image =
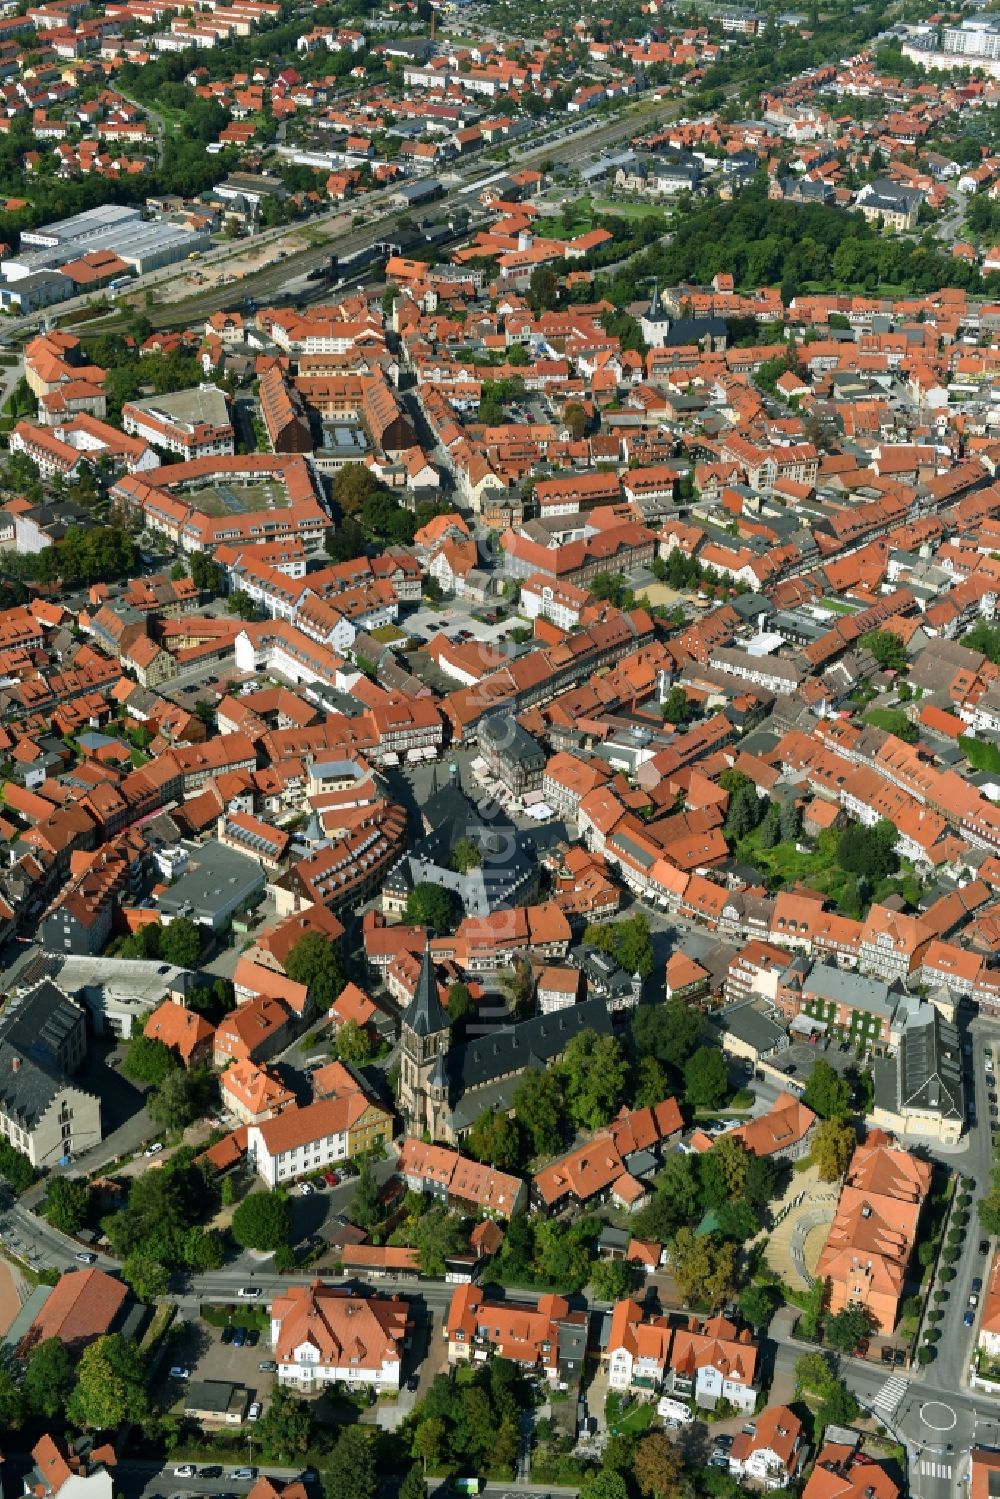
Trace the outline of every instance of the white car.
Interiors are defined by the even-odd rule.
[[[251,1286],[239,1287],[237,1293],[238,1298],[252,1300],[258,1299],[263,1295],[261,1287]]]
[[[161,1152],[164,1148],[163,1143],[157,1141],[148,1146],[144,1152],[145,1157],[152,1157]]]
[[[303,1181],[299,1186],[300,1195],[305,1196],[312,1195],[316,1189],[312,1183],[308,1181]]]
[[[194,1465],[190,1464],[185,1464],[174,1468],[173,1472],[173,1476],[180,1478],[190,1478],[196,1476],[196,1469]]]
[[[90,1265],[95,1263],[97,1258],[95,1253],[87,1251],[82,1251],[75,1254],[75,1259],[83,1264]]]
[[[181,1380],[189,1380],[191,1373],[190,1369],[184,1366],[171,1366],[169,1370],[169,1377]]]
[[[252,1422],[259,1420],[262,1413],[262,1402],[254,1400],[251,1404],[248,1411],[247,1419]]]

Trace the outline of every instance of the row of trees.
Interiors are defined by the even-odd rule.
[[[9,1364],[0,1367],[0,1425],[14,1430],[29,1418],[48,1422],[62,1416],[74,1427],[89,1431],[113,1431],[126,1422],[140,1422],[149,1414],[145,1359],[135,1343],[116,1333],[92,1341],[76,1359],[58,1338],[52,1337],[36,1345],[28,1355],[20,1382]]]

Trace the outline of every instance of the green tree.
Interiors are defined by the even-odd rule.
[[[529,1141],[534,1157],[545,1157],[556,1153],[561,1146],[564,1105],[560,1081],[555,1072],[530,1069],[524,1073],[513,1094],[515,1118]]]
[[[502,969],[499,978],[499,983],[511,1015],[516,1019],[524,1018],[529,1012],[534,999],[535,987],[535,979],[530,964],[523,959],[515,958],[512,963]]]
[[[802,1095],[802,1102],[822,1119],[842,1118],[849,1113],[851,1089],[849,1082],[838,1074],[825,1059],[820,1058],[815,1061],[812,1071]]]
[[[407,1471],[399,1488],[399,1499],[426,1499],[427,1488],[421,1467],[413,1464]]]
[[[625,1299],[631,1295],[635,1284],[635,1276],[633,1267],[623,1260],[598,1260],[591,1266],[590,1285],[593,1299],[605,1302],[615,1302]]]
[[[70,1236],[76,1235],[87,1222],[91,1197],[90,1188],[88,1182],[66,1177],[54,1177],[49,1180],[44,1207],[45,1215],[53,1226],[61,1232]]]
[[[772,1293],[764,1286],[751,1284],[740,1295],[738,1304],[741,1316],[756,1330],[766,1326],[774,1312],[775,1305]]]
[[[648,919],[641,913],[614,925],[614,954],[623,970],[630,975],[638,973],[644,979],[651,975],[653,967],[653,951]]]
[[[684,1474],[684,1460],[677,1446],[662,1432],[653,1432],[642,1438],[637,1445],[633,1465],[633,1473],[640,1492],[649,1499],[675,1499],[688,1492]]]
[[[703,1203],[708,1208],[718,1208],[728,1201],[743,1198],[746,1192],[752,1156],[739,1139],[730,1135],[723,1135],[712,1147],[700,1160]]]
[[[160,939],[160,955],[165,962],[183,968],[193,968],[197,966],[201,950],[201,928],[186,917],[177,917],[163,927]]]
[[[342,466],[335,475],[332,482],[332,495],[342,515],[348,517],[354,517],[359,514],[365,501],[382,487],[379,482],[363,463],[349,463]]]
[[[126,1054],[121,1066],[121,1071],[132,1080],[156,1085],[162,1083],[166,1076],[177,1069],[179,1064],[173,1052],[157,1039],[145,1036],[140,1028],[134,1028],[128,1043]]]
[[[335,1047],[337,1056],[341,1061],[355,1065],[362,1065],[370,1060],[372,1055],[372,1046],[368,1031],[351,1018],[337,1028]]]
[[[468,1242],[460,1216],[452,1212],[443,1204],[437,1204],[420,1215],[415,1224],[412,1233],[414,1247],[418,1250],[421,1274],[432,1276],[441,1276],[445,1274],[447,1258],[466,1249]]]
[[[605,1468],[600,1468],[584,1478],[580,1488],[580,1499],[628,1499],[628,1487],[625,1479],[619,1472]]]
[[[147,1097],[146,1106],[149,1117],[164,1131],[182,1130],[206,1114],[215,1084],[212,1074],[204,1070],[188,1071],[178,1068],[166,1075],[162,1081]]]
[[[158,1297],[166,1295],[169,1289],[169,1275],[165,1266],[155,1259],[140,1252],[135,1252],[124,1261],[122,1268],[122,1278],[130,1287],[138,1300],[151,1303]]]
[[[685,1063],[698,1047],[704,1024],[702,1013],[675,996],[663,1005],[639,1005],[633,1015],[631,1025],[632,1043],[638,1056],[651,1055],[677,1073],[682,1073]]]
[[[678,684],[672,687],[663,701],[661,707],[662,715],[666,723],[678,726],[684,725],[691,715],[691,706],[685,689]]]
[[[553,1220],[546,1220],[535,1227],[536,1263],[541,1279],[570,1294],[581,1289],[588,1281],[592,1267],[591,1248],[577,1224],[572,1228]]]
[[[795,1371],[797,1391],[813,1393],[822,1397],[836,1382],[836,1376],[828,1356],[816,1350],[802,1355],[796,1360]]]
[[[548,264],[535,267],[530,277],[527,300],[531,309],[536,316],[555,307],[558,299],[559,280],[555,272]]]
[[[478,843],[469,837],[461,837],[455,844],[452,852],[451,861],[452,868],[462,874],[466,874],[472,869],[478,868],[482,861],[481,849]]]
[[[668,1250],[672,1272],[686,1302],[707,1305],[714,1310],[733,1293],[736,1273],[737,1248],[734,1244],[720,1241],[710,1234],[697,1237],[689,1227],[682,1227],[677,1232]]]
[[[861,637],[860,645],[871,652],[881,670],[886,671],[891,670],[898,671],[906,668],[906,648],[900,637],[890,631],[882,630],[872,630]]]
[[[669,1090],[664,1069],[655,1057],[647,1056],[640,1059],[637,1066],[633,1094],[633,1103],[636,1108],[652,1107],[661,1102],[668,1096]]]
[[[725,836],[731,840],[738,841],[748,836],[762,820],[766,812],[767,800],[759,797],[754,784],[742,786],[732,793],[724,827]]]
[[[308,1458],[313,1434],[312,1410],[308,1402],[296,1396],[290,1391],[279,1386],[273,1391],[270,1402],[255,1429],[254,1436],[261,1452],[269,1461],[286,1465],[296,1465]]]
[[[521,1131],[516,1119],[509,1116],[501,1109],[484,1110],[472,1128],[465,1142],[470,1154],[478,1160],[505,1171],[516,1170],[520,1163],[522,1148]]]
[[[226,607],[228,613],[235,615],[245,621],[252,620],[256,612],[256,606],[251,595],[244,590],[235,590],[228,598]]]
[[[722,1104],[728,1090],[728,1069],[720,1051],[702,1046],[687,1061],[684,1068],[685,1096],[694,1107],[717,1108]]]
[[[349,1212],[351,1220],[359,1227],[370,1232],[382,1218],[383,1214],[379,1198],[379,1191],[377,1182],[369,1164],[363,1161],[356,1182]]]
[[[571,440],[578,442],[584,438],[587,432],[589,421],[586,411],[580,403],[571,401],[566,404],[563,411],[563,421],[569,432]]]
[[[608,1123],[617,1111],[623,1099],[628,1066],[621,1045],[614,1037],[597,1035],[594,1031],[583,1030],[571,1039],[557,1067],[564,1091],[566,1107],[570,1121],[579,1128],[596,1129]]]
[[[287,1199],[283,1193],[274,1191],[254,1191],[238,1205],[233,1215],[231,1226],[232,1237],[241,1248],[272,1252],[287,1243],[290,1229],[290,1217]]]
[[[635,1215],[632,1221],[632,1227],[636,1237],[661,1241],[671,1238],[678,1227],[696,1222],[701,1216],[701,1189],[699,1179],[700,1162],[695,1157],[682,1154],[670,1154],[655,1181],[655,1189],[649,1204]]]
[[[468,986],[462,982],[455,982],[449,987],[446,1001],[449,1023],[454,1031],[458,1026],[463,1029],[469,1017],[475,1013],[475,1007]]]
[[[324,1475],[324,1491],[327,1499],[375,1499],[378,1489],[378,1479],[375,1455],[375,1431],[368,1426],[349,1425],[342,1427]]]
[[[25,1397],[10,1367],[4,1364],[0,1369],[0,1426],[10,1433],[22,1424],[24,1417]]]
[[[327,1011],[343,990],[346,980],[340,953],[330,940],[318,932],[305,932],[291,949],[285,964],[286,976],[296,982],[306,985],[313,1005],[320,1011]]]
[[[451,930],[453,914],[453,901],[451,893],[442,887],[428,882],[420,882],[410,890],[407,900],[405,919],[409,924],[424,926],[439,934]]]
[[[144,1361],[137,1344],[126,1340],[118,1333],[99,1338],[84,1350],[77,1365],[76,1385],[66,1404],[66,1414],[72,1423],[89,1430],[113,1431],[125,1422],[142,1422],[148,1411]]]
[[[25,1409],[34,1416],[52,1420],[64,1410],[67,1398],[73,1386],[76,1373],[76,1364],[65,1345],[56,1337],[50,1337],[32,1347],[25,1364],[22,1390]]]
[[[846,1118],[833,1117],[822,1121],[815,1127],[811,1149],[811,1161],[817,1166],[821,1180],[830,1182],[840,1179],[846,1172],[856,1147],[857,1141],[854,1125]]]
[[[872,828],[853,822],[840,834],[837,843],[837,861],[843,869],[875,883],[895,873],[899,867],[899,859],[894,847],[898,834],[894,824],[883,819]]]
[[[412,1454],[423,1461],[424,1465],[436,1467],[443,1461],[446,1448],[447,1427],[442,1416],[430,1416],[419,1422],[414,1431],[411,1444]]]
[[[871,1320],[867,1311],[860,1303],[853,1303],[828,1318],[825,1325],[826,1340],[830,1346],[844,1353],[853,1353],[862,1339],[867,1336],[871,1328]]]

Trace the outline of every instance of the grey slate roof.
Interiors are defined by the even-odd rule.
[[[449,1021],[438,995],[436,979],[428,945],[424,951],[420,975],[413,997],[402,1018],[402,1024],[409,1027],[418,1037],[425,1037],[448,1029]]]
[[[606,1005],[602,1000],[589,1000],[545,1016],[539,1016],[450,1050],[447,1056],[448,1070],[454,1092],[458,1097],[465,1092],[526,1068],[533,1060],[542,1064],[552,1061],[561,1054],[574,1036],[587,1029],[610,1035],[612,1028]]]
[[[46,978],[0,1018],[0,1112],[31,1127],[42,1117],[65,1086],[67,1079],[58,1061],[59,1049],[80,1021],[82,1010]]]

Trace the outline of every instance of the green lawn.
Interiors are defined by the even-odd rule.
[[[657,205],[650,203],[619,201],[608,199],[601,199],[594,204],[595,212],[601,214],[612,215],[630,220],[639,220],[654,217],[662,221],[663,229],[666,233],[667,222],[661,208]]]
[[[605,1410],[606,1418],[609,1429],[613,1434],[625,1433],[640,1434],[648,1430],[655,1412],[655,1404],[642,1400],[635,1400],[626,1405],[627,1398],[613,1392],[608,1394]]]
[[[819,834],[813,851],[802,853],[791,843],[780,843],[770,850],[760,848],[758,829],[738,843],[737,850],[739,857],[764,871],[770,889],[777,890],[800,883],[828,897],[844,914],[857,915],[856,876],[842,869],[837,860],[838,829],[827,829]],[[871,895],[872,901],[881,901],[895,892],[914,905],[919,897],[920,887],[912,867],[907,861],[902,861],[899,875],[878,883]]]
[[[827,611],[844,614],[852,614],[858,612],[857,606],[845,600],[824,598],[816,601],[817,605]]]

